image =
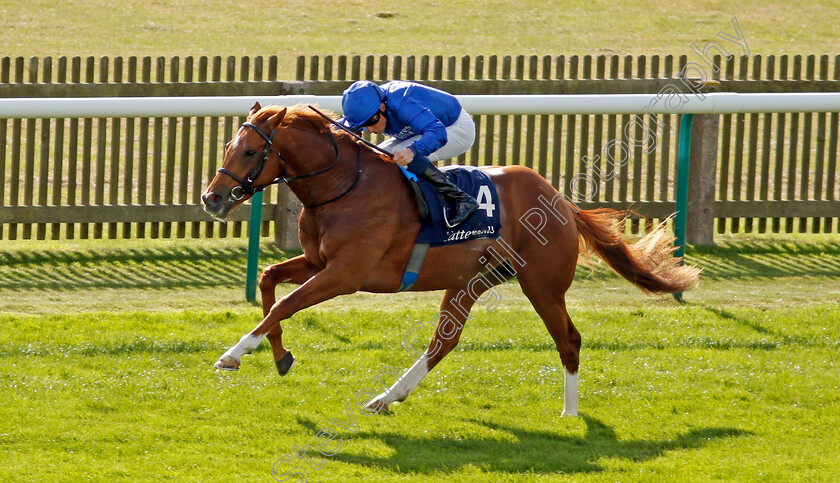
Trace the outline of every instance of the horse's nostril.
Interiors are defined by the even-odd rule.
[[[220,195],[213,193],[205,193],[201,198],[204,204],[208,206],[212,206],[217,204],[220,198],[221,198]]]

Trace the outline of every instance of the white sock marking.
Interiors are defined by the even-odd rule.
[[[565,374],[564,381],[564,409],[561,416],[578,416],[578,396],[579,376],[579,372],[572,374],[564,369]]]

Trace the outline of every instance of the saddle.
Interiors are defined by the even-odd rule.
[[[445,219],[446,204],[433,185],[402,167],[400,168],[414,194],[421,221],[421,226],[416,242],[405,271],[399,291],[409,290],[416,281],[429,247],[450,245],[482,238],[498,238],[501,226],[498,196],[495,185],[490,177],[477,167],[452,165],[440,169],[455,184],[478,201],[479,207],[473,215],[460,225],[451,229],[446,226]]]

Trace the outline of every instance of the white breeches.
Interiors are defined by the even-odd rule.
[[[463,108],[456,122],[446,128],[447,136],[447,140],[446,144],[436,151],[427,157],[432,163],[444,159],[449,159],[463,154],[472,147],[476,134],[475,124],[471,116]],[[378,145],[391,153],[399,151],[408,147],[422,136],[418,135],[404,140],[391,137]]]

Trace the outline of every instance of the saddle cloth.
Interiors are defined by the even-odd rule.
[[[445,204],[435,187],[429,182],[403,168],[402,172],[411,183],[417,183],[428,208],[428,215],[423,221],[416,243],[437,246],[455,244],[479,238],[498,238],[501,225],[497,190],[490,177],[476,166],[445,166],[440,169],[447,177],[463,191],[469,194],[478,201],[479,206],[476,212],[462,224],[452,229],[446,226],[444,216]]]

